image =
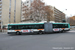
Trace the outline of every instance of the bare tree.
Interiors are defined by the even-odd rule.
[[[74,25],[75,27],[75,16],[71,17],[70,18],[70,25]]]
[[[53,15],[53,11],[50,6],[45,6],[45,13],[47,17],[47,22],[49,22],[52,17],[53,19],[52,13]]]
[[[44,3],[40,0],[34,0],[32,4],[31,5],[32,10],[33,12],[32,13],[35,20],[39,22],[39,21],[43,20],[39,18],[44,16],[43,15],[45,3]]]
[[[41,0],[34,0],[31,4],[30,8],[25,7],[25,17],[30,16],[32,19],[33,17],[33,20],[38,22],[43,20],[44,18],[44,21],[46,17],[47,21],[48,22],[49,22],[51,17],[52,17],[53,11],[50,6],[45,6],[45,2],[44,4]]]

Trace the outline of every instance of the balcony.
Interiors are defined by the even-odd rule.
[[[0,19],[1,21],[1,17]]]
[[[21,19],[22,21],[26,19],[24,18]]]
[[[1,12],[0,15],[2,14]]]
[[[2,7],[2,4],[0,4],[0,7]]]
[[[2,9],[3,8],[0,8],[0,12]]]
[[[2,16],[0,13],[0,18]]]
[[[2,12],[3,11],[0,11],[0,15]]]
[[[2,1],[0,1],[0,4],[2,4]]]
[[[1,17],[3,15],[0,15],[0,19]]]

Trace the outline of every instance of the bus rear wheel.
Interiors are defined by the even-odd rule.
[[[21,35],[21,33],[20,32],[16,32],[16,35]]]
[[[62,34],[64,31],[61,31]]]
[[[41,31],[39,31],[38,34],[43,34],[43,32]]]

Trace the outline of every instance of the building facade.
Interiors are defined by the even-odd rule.
[[[51,14],[50,21],[61,22],[64,20],[65,20],[65,14],[63,12],[52,6],[50,6],[53,11],[53,14]],[[23,3],[22,4],[22,16],[21,21],[25,21],[25,23],[28,19],[29,22],[31,20],[32,21],[30,17],[26,18],[25,15],[25,6],[29,7],[30,9],[31,3],[35,0],[27,0]],[[38,19],[41,19],[43,21],[47,21],[47,18],[45,17],[41,17]]]
[[[35,0],[27,0],[23,3],[28,7],[30,7],[32,2]]]
[[[65,18],[65,14],[61,11],[54,7],[54,21],[57,22],[62,22],[63,20],[67,20]]]
[[[2,26],[6,25],[10,23],[19,23],[21,20],[21,0],[0,0],[0,13],[1,17],[0,15],[1,20],[1,24]]]
[[[28,9],[31,7],[31,3],[35,0],[27,0],[24,2],[22,2],[22,11],[21,22],[34,22],[32,18],[30,17],[32,16],[25,16],[25,13],[27,10]]]
[[[0,29],[1,27],[1,23],[2,11],[2,0],[0,0]]]
[[[27,6],[28,8],[31,8],[31,4],[34,0],[27,0],[25,2],[22,2],[22,17],[21,17],[21,20],[22,22],[31,22],[32,21],[32,22],[37,22],[37,21],[33,21],[38,18],[38,17],[33,17],[33,16],[27,16],[27,19],[25,15],[25,13],[26,11],[25,10]],[[39,17],[39,19],[40,21],[47,21],[47,17],[45,17],[44,15],[43,16]],[[50,18],[51,21],[54,21],[54,13],[53,14],[51,14],[52,17]],[[53,11],[54,8],[53,6],[50,6]],[[36,15],[38,15],[36,14]],[[34,18],[36,18],[34,19]],[[34,20],[33,19],[34,19]]]
[[[32,21],[30,22],[34,21],[29,17],[31,16],[25,16],[26,11],[28,11],[27,8],[28,10],[29,6],[25,5],[25,1],[24,4],[22,1],[22,11],[21,22],[25,21],[26,22]]]

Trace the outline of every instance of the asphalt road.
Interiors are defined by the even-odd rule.
[[[36,35],[30,35],[32,34],[28,35],[9,35],[5,33],[0,33],[0,50],[75,50],[75,31],[68,31],[70,32],[62,33],[54,33],[50,34]]]

